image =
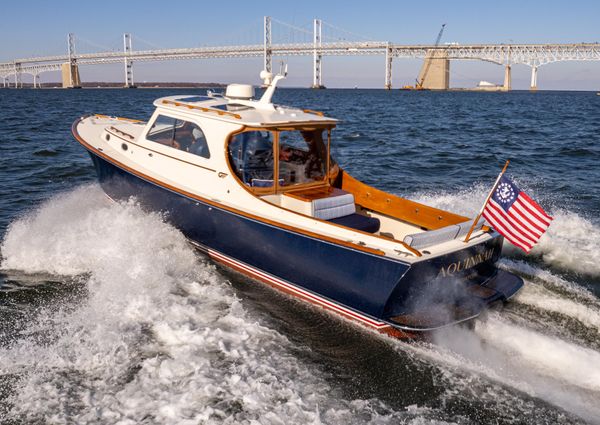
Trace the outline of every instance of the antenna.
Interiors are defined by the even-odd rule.
[[[271,100],[276,88],[279,81],[286,78],[287,74],[287,65],[282,60],[280,63],[280,73],[273,77],[264,93],[258,103],[265,105],[271,105]],[[261,71],[260,77],[264,80],[266,80],[266,76],[270,77],[273,75],[265,71]]]

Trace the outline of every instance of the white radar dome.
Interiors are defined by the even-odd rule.
[[[232,99],[244,99],[248,100],[254,98],[254,88],[252,85],[244,84],[229,84],[226,89],[225,97]]]

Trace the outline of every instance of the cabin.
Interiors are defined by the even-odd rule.
[[[140,166],[147,162],[147,172],[168,168],[174,187],[187,187],[189,191],[277,223],[323,236],[345,241],[381,253],[412,257],[455,250],[457,241],[465,236],[472,224],[469,218],[428,206],[384,192],[359,181],[344,171],[331,156],[332,132],[338,121],[313,110],[292,108],[271,103],[269,89],[261,99],[255,101],[253,86],[232,83],[223,94],[166,96],[155,101],[156,110],[147,123],[124,120],[104,129],[106,141],[115,136],[122,151]]]

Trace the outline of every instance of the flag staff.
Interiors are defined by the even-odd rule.
[[[511,160],[507,160],[502,170],[498,176],[493,186],[481,208],[466,236],[464,242],[467,243],[469,239],[487,204],[489,200],[492,196],[502,176],[505,172]]]

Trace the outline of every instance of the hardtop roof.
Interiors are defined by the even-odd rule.
[[[262,103],[256,100],[233,99],[220,96],[186,95],[177,95],[159,98],[154,101],[154,105],[158,108],[195,114],[206,117],[247,126],[260,127],[277,127],[289,125],[294,126],[303,124],[316,125],[335,125],[338,120],[325,116],[319,112],[306,109],[301,109],[268,103]]]

